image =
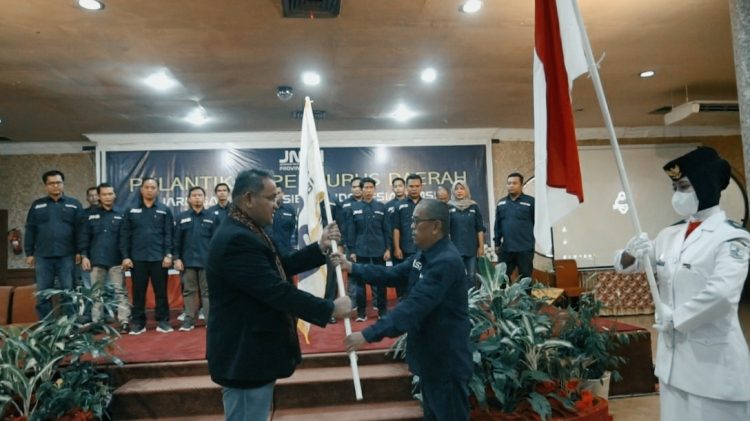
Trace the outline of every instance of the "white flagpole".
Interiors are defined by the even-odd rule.
[[[590,43],[578,5],[577,0],[572,0],[573,6],[578,24],[581,32],[582,44],[598,100],[615,157],[622,185],[630,210],[629,214],[635,230],[639,235],[643,232],[640,223],[637,210],[630,188],[629,182],[621,154],[619,146],[601,81]],[[652,263],[649,256],[644,256],[643,259],[645,266],[647,278],[655,308],[656,315],[661,318],[661,302],[652,267]]]
[[[356,351],[349,352],[350,363],[352,371],[356,400],[362,400],[363,396],[358,368]],[[324,185],[324,206],[327,220],[329,224],[333,220],[330,208],[330,203],[327,186],[327,181]],[[335,266],[339,296],[344,298],[345,294],[342,271],[340,265]],[[320,154],[319,144],[315,144],[314,153],[317,155],[315,160],[321,164],[320,170],[323,175],[322,160]],[[352,333],[351,325],[351,321],[348,317],[344,319],[345,331],[347,336]],[[311,107],[312,102],[309,97],[305,97],[305,108]],[[338,251],[338,246],[337,242],[332,240],[331,245],[332,250]]]

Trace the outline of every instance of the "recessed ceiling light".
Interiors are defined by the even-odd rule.
[[[390,117],[400,122],[404,122],[409,120],[417,115],[417,113],[408,108],[405,104],[401,103],[397,107],[390,115]]]
[[[78,5],[83,8],[89,10],[100,10],[104,8],[104,4],[101,2],[97,0],[78,0]]]
[[[483,1],[481,0],[468,0],[458,9],[462,12],[470,14],[478,12],[481,9],[483,5]]]
[[[209,121],[206,111],[202,106],[198,106],[198,107],[191,111],[184,119],[186,121],[192,124],[197,126],[201,126]]]
[[[647,70],[640,73],[639,76],[642,78],[649,78],[654,76],[655,75],[655,71],[651,70]]]
[[[155,89],[159,91],[166,91],[171,89],[177,86],[178,82],[172,77],[168,74],[166,70],[162,70],[157,72],[150,75],[144,79],[144,83]]]
[[[426,83],[430,83],[436,80],[437,74],[436,70],[433,68],[427,68],[422,71],[421,76],[422,81]]]
[[[310,71],[302,73],[302,77],[303,83],[309,86],[315,86],[319,84],[321,80],[321,78],[319,74],[315,72]]]

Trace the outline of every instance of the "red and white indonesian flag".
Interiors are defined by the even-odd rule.
[[[298,193],[303,202],[298,218],[298,241],[300,249],[310,244],[317,242],[321,237],[323,229],[320,203],[324,201],[327,189],[317,134],[310,99],[306,98],[302,122],[301,143],[299,158],[299,189]],[[298,288],[319,297],[324,297],[327,274],[327,267],[324,265],[318,268],[299,274]],[[304,335],[305,341],[309,344],[309,335],[310,323],[300,319],[297,326],[299,331]]]
[[[536,240],[543,253],[552,254],[551,227],[583,202],[583,192],[570,93],[574,79],[588,71],[583,48],[581,33],[576,17],[572,0],[536,0],[535,21],[534,88],[535,193],[535,221],[534,232]]]

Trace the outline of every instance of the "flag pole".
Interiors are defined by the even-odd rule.
[[[361,401],[363,397],[361,384],[358,367],[356,351],[349,352],[349,358],[352,371],[356,400]],[[339,297],[345,297],[345,292],[342,271],[340,265],[336,265],[335,267],[338,290]],[[327,220],[329,224],[333,219],[331,212],[327,184],[327,182],[323,184],[324,190],[324,206]],[[351,321],[347,316],[344,320],[345,332],[347,336],[352,334]],[[320,163],[321,167],[323,166],[318,143],[313,151],[316,155],[316,161]],[[309,97],[305,97],[305,108],[312,107],[312,102]],[[338,252],[338,245],[335,240],[331,240],[331,249]],[[320,168],[321,174],[325,174],[322,167]]]
[[[591,46],[578,5],[578,0],[572,0],[573,8],[581,32],[582,44],[597,97],[614,154],[622,186],[625,193],[627,202],[631,212],[629,212],[631,222],[639,236],[643,231],[639,219],[637,209],[633,197],[616,135],[596,63],[593,54]],[[652,262],[647,254],[643,259],[645,266],[647,278],[655,308],[655,312],[658,317],[662,317],[661,310],[661,302],[652,267]]]

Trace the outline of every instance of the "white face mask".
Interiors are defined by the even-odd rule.
[[[699,201],[695,192],[681,192],[677,191],[673,193],[672,204],[674,211],[681,216],[686,217],[697,213],[699,205]]]

